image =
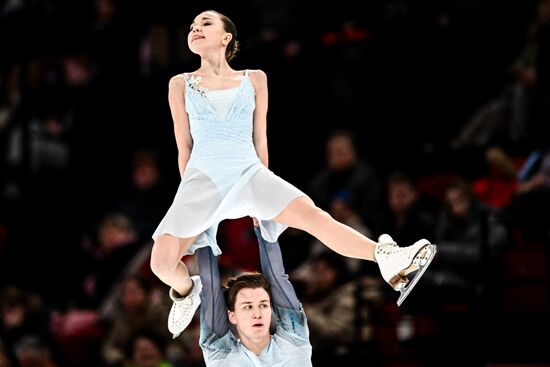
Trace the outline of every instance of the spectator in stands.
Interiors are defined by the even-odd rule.
[[[383,203],[381,181],[375,169],[368,163],[359,157],[353,133],[348,130],[333,130],[326,141],[326,164],[321,171],[316,174],[310,182],[308,192],[314,201],[319,203],[320,208],[328,210],[334,196],[341,192],[347,191],[353,197],[353,201],[349,203],[361,218],[365,225],[377,233],[380,223],[380,214]]]

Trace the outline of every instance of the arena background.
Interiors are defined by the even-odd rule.
[[[312,1],[250,1],[0,0],[0,288],[38,297],[48,315],[44,325],[53,328],[55,316],[98,307],[80,299],[86,251],[97,239],[97,225],[128,192],[136,150],[154,151],[168,198],[178,186],[177,154],[167,97],[169,77],[198,68],[198,58],[187,49],[186,37],[190,22],[201,10],[216,9],[236,23],[241,50],[232,64],[235,69],[262,69],[268,74],[269,92],[268,133],[271,170],[307,192],[311,179],[326,166],[325,145],[332,130],[347,129],[353,133],[360,157],[371,165],[383,180],[399,170],[410,173],[423,184],[424,193],[437,203],[451,177],[459,176],[474,184],[490,172],[486,158],[487,148],[498,147],[520,168],[526,157],[548,139],[546,115],[537,110],[526,134],[519,137],[482,129],[467,140],[461,133],[477,119],[496,124],[510,116],[509,94],[519,80],[513,68],[530,42],[533,24],[547,30],[549,21],[537,23],[538,1],[451,0],[437,1],[392,0],[342,1],[325,4]],[[389,293],[374,322],[383,331],[362,351],[360,344],[353,357],[381,366],[540,366],[550,363],[550,354],[542,336],[548,328],[548,237],[527,242],[514,221],[506,221],[510,234],[508,244],[482,266],[484,292],[479,299],[448,302],[441,308],[431,307],[433,293],[421,282],[409,305],[396,309],[391,305],[396,294]],[[97,346],[102,337],[85,336],[77,348],[67,347],[65,339],[48,331],[57,365],[99,366]],[[4,320],[0,340],[15,365],[24,363],[16,357],[18,341]],[[150,216],[139,232],[144,244],[166,205]],[[416,325],[413,337],[400,339],[398,331],[406,330],[409,321]],[[538,76],[546,76],[550,63],[538,62]],[[539,44],[539,55],[547,56],[548,40]],[[1,302],[4,313],[11,305],[5,292]],[[547,90],[541,105],[550,105]],[[539,214],[548,218],[547,207]]]

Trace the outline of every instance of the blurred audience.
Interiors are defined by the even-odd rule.
[[[106,337],[104,338],[102,346],[102,357],[105,363],[111,366],[120,365],[125,359],[125,348],[131,340],[132,335],[140,331],[154,333],[162,340],[163,344],[166,344],[173,339],[165,326],[165,321],[168,310],[165,302],[161,299],[154,300],[152,285],[149,280],[140,275],[129,274],[124,280],[118,297],[118,306],[109,317]]]
[[[323,169],[314,175],[309,184],[308,193],[321,208],[328,210],[332,199],[338,192],[348,191],[353,198],[353,202],[349,203],[359,215],[366,225],[374,231],[378,230],[380,223],[379,213],[383,204],[381,182],[378,174],[372,166],[358,156],[354,133],[348,130],[333,130],[326,141],[325,152],[326,163]]]
[[[550,244],[550,228],[548,218],[548,209],[550,206],[550,140],[539,148],[532,151],[527,158],[524,164],[520,169],[518,176],[517,188],[511,201],[504,209],[509,216],[513,227],[518,230],[522,242],[534,242]]]
[[[96,309],[100,307],[102,303],[113,289],[117,289],[123,278],[131,272],[130,267],[137,266],[131,262],[140,253],[140,249],[146,245],[139,241],[134,225],[125,215],[111,213],[105,215],[98,224],[94,233],[82,240],[82,256],[77,262],[80,272],[79,280],[83,281],[78,286],[78,297],[76,301],[79,308],[87,308]]]
[[[172,367],[172,365],[165,354],[166,342],[163,337],[159,337],[153,333],[144,331],[142,332],[138,332],[131,336],[127,343],[126,354],[125,353],[126,358],[124,363],[119,366],[124,367]]]
[[[472,189],[471,183],[463,179],[459,179],[446,189],[444,203],[438,218],[433,240],[438,246],[438,257],[425,275],[424,285],[434,287],[432,295],[436,298],[445,302],[455,302],[459,300],[472,306],[479,301],[487,284],[487,273],[494,258],[506,248],[510,239],[506,223],[502,215],[498,210],[483,204],[476,197]]]
[[[472,187],[476,196],[481,202],[494,208],[501,209],[508,205],[512,199],[517,187],[517,178],[521,159],[515,159],[503,149],[492,145],[485,150],[485,171],[478,177],[473,180]]]
[[[50,351],[55,351],[55,343],[52,335],[50,331],[50,311],[48,307],[38,295],[21,289],[16,286],[12,285],[2,289],[0,293],[0,336],[7,347],[13,348],[26,338],[30,336],[39,339]]]
[[[222,221],[218,230],[220,239],[219,243],[222,249],[222,253],[220,256],[220,263],[225,266],[231,268],[241,268],[247,271],[254,271],[259,269],[259,251],[256,237],[254,233],[252,218],[248,217]]]
[[[313,349],[312,362],[314,366],[331,366],[335,363],[353,363],[356,359],[353,354],[355,346],[362,340],[361,335],[366,334],[364,328],[372,328],[369,317],[369,308],[363,301],[358,299],[359,278],[351,276],[348,266],[342,257],[332,252],[322,252],[314,256],[309,267],[299,272],[290,273],[291,279],[298,291],[304,310],[307,315],[310,332],[310,339]],[[376,301],[381,297],[374,285],[369,295],[372,301]]]
[[[132,156],[131,176],[129,185],[125,187],[118,196],[113,211],[126,215],[134,225],[140,240],[145,241],[150,240],[151,236],[170,204],[173,198],[168,187],[168,183],[162,173],[157,151],[143,148],[135,151]]]
[[[0,337],[0,367],[14,367],[16,366],[15,361],[15,357],[12,352],[12,349],[7,347],[6,345]]]
[[[17,361],[20,367],[62,367],[54,358],[51,350],[47,343],[46,343],[39,337],[33,335],[29,335],[24,337],[15,344],[14,349]]]
[[[387,181],[387,205],[389,209],[386,213],[383,233],[389,233],[395,241],[402,246],[406,246],[411,244],[422,238],[429,239],[433,237],[436,221],[432,206],[419,192],[417,188],[415,179],[411,174],[400,171],[395,171],[388,176]]]

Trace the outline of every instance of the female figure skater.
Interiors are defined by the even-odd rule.
[[[389,236],[382,236],[378,243],[333,219],[329,214],[317,207],[307,195],[268,169],[268,146],[266,130],[266,121],[268,106],[267,74],[260,70],[233,70],[229,64],[238,49],[236,28],[229,18],[215,11],[209,10],[201,13],[193,20],[188,37],[188,47],[201,58],[201,65],[195,72],[176,75],[170,79],[168,96],[178,151],[178,163],[182,179],[172,204],[153,235],[154,243],[151,256],[151,268],[155,275],[170,287],[170,296],[174,302],[168,318],[168,327],[175,338],[189,324],[200,302],[199,294],[201,290],[200,277],[191,278],[187,269],[181,260],[184,255],[193,254],[197,248],[209,246],[216,256],[222,253],[215,241],[218,225],[223,220],[250,216],[258,220],[262,237],[274,243],[280,234],[290,226],[307,232],[341,255],[378,262],[383,277],[395,290],[401,292],[398,304],[403,301],[435,255],[436,247],[423,239],[408,247],[398,247]],[[406,275],[413,273],[413,277],[409,280]]]

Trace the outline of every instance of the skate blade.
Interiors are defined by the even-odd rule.
[[[427,246],[428,251],[430,251],[427,259],[423,259],[420,261],[425,261],[424,264],[418,264],[418,270],[411,280],[407,282],[407,284],[398,291],[400,291],[400,295],[397,301],[397,305],[400,306],[404,301],[410,293],[422,276],[427,269],[436,254],[437,250],[435,245],[432,244]]]

